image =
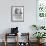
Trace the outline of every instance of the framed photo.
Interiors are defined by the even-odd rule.
[[[24,22],[24,6],[11,6],[11,21],[14,22]]]

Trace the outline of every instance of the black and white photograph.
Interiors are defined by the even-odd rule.
[[[16,22],[23,22],[24,20],[24,6],[12,6],[11,9],[11,21]]]

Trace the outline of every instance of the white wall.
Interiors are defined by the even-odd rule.
[[[0,34],[3,34],[1,33],[6,32],[7,28],[8,29],[12,27],[17,27],[15,26],[19,27],[19,31],[22,32],[30,32],[31,36],[32,35],[32,31],[33,32],[30,26],[33,24],[36,24],[36,0],[0,0]],[[24,6],[24,22],[11,22],[11,6]],[[10,30],[7,31],[8,32]]]

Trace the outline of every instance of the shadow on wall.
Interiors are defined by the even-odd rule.
[[[9,29],[5,29],[2,34],[6,33],[10,33],[11,32],[11,28],[7,28]]]

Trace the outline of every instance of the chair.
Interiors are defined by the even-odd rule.
[[[7,43],[7,38],[14,37],[12,36],[17,36],[17,39],[15,37],[15,40],[17,40],[16,42],[16,46],[18,46],[18,32],[18,27],[14,28],[11,28],[11,33],[5,33],[5,46],[7,46],[8,42]]]
[[[23,41],[19,42],[19,46],[30,46],[29,37],[29,33],[21,33],[21,37],[23,37],[21,39],[25,41]],[[26,40],[24,40],[24,39],[25,39]]]
[[[17,35],[15,34],[11,35],[13,34],[6,33],[5,36],[5,46],[7,46],[8,45],[7,38],[10,38],[12,36],[17,36],[17,38],[15,38],[16,42],[16,46],[18,46],[18,33]]]

